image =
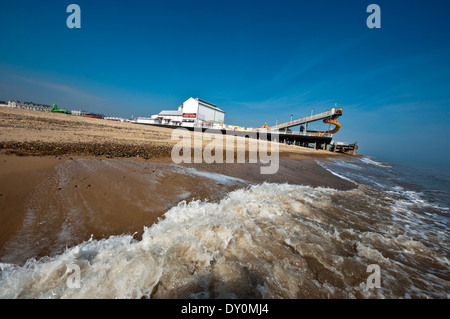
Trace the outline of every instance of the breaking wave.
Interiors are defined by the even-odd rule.
[[[27,261],[25,265],[0,264],[0,298],[413,298],[447,298],[450,290],[449,262],[448,217],[436,207],[423,205],[422,201],[410,201],[400,188],[389,192],[364,185],[349,191],[340,191],[329,188],[264,183],[233,191],[219,202],[213,203],[205,201],[181,202],[170,210],[154,225],[145,229],[141,240],[129,235],[114,236],[101,240],[92,239],[65,250],[62,254]],[[381,289],[368,289],[366,284],[368,276],[367,267],[375,263],[381,267]],[[70,264],[80,268],[80,288],[68,286],[72,274]]]

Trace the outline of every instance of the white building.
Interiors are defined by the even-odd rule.
[[[83,116],[89,113],[90,112],[88,112],[84,110],[72,110],[71,113],[71,115],[78,116]]]
[[[15,108],[25,109],[29,109],[41,111],[44,111],[51,106],[48,105],[38,104],[37,103],[29,102],[23,102],[15,100],[13,100],[8,102],[8,107]]]
[[[159,124],[190,127],[222,127],[224,123],[225,112],[213,104],[200,99],[191,97],[182,104],[184,105],[180,105],[177,111],[173,110],[164,110],[159,113],[148,118],[143,118],[141,117],[137,119],[137,123],[148,124]]]
[[[141,117],[137,118],[137,123],[146,124],[158,124],[169,125],[180,126],[182,123],[182,113],[181,109],[182,107],[180,106],[178,111],[168,110],[164,110],[159,113],[148,118]]]
[[[182,111],[179,109],[178,111],[168,110],[164,110],[157,114],[156,119],[162,124],[177,125],[177,126],[182,124]]]
[[[183,103],[182,110],[182,118],[183,126],[195,126],[199,125],[206,126],[210,126],[219,125],[224,123],[225,112],[213,104],[200,99],[191,97]]]

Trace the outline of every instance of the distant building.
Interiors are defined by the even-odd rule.
[[[180,126],[182,123],[182,111],[180,110],[181,106],[180,107],[178,111],[170,110],[164,110],[159,113],[148,118],[139,117],[137,120],[137,123],[148,124],[156,124],[169,125]]]
[[[71,113],[71,115],[78,116],[84,116],[88,114],[89,113],[88,111],[80,110],[72,110]]]
[[[157,114],[153,115],[149,118],[145,118],[141,117],[137,119],[137,123],[146,124],[156,124],[191,127],[221,127],[224,123],[225,112],[213,104],[200,99],[191,97],[179,106],[178,110],[164,110]]]
[[[180,110],[176,111],[170,110],[164,110],[157,114],[156,119],[160,121],[161,124],[182,125],[182,111]]]
[[[22,102],[17,100],[13,100],[8,102],[8,107],[15,108],[26,109],[30,109],[40,111],[45,111],[47,108],[51,108],[50,107],[49,105],[39,104],[31,102]]]

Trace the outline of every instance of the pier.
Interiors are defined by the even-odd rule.
[[[331,134],[313,135],[278,132],[262,131],[245,131],[239,130],[219,129],[204,127],[181,127],[190,131],[208,132],[207,133],[237,136],[254,139],[264,139],[268,141],[272,141],[290,145],[294,145],[326,150],[329,144],[331,144],[332,138]],[[173,128],[180,128],[180,126],[176,127],[172,125],[156,124],[142,124],[145,125],[154,125],[160,127]]]
[[[244,137],[254,139],[264,139],[268,141],[275,141],[289,145],[294,145],[311,148],[318,150],[329,150],[335,152],[350,154],[356,154],[357,147],[356,144],[332,143],[332,135],[341,129],[341,124],[336,119],[342,115],[344,109],[336,107],[321,113],[305,117],[270,127],[266,125],[258,128],[250,128],[246,129],[238,127],[232,128],[220,128],[209,125],[203,125],[203,123],[197,123],[197,125],[190,126],[156,123],[146,121],[138,122],[138,124],[155,125],[169,128],[182,127],[190,131],[198,131],[225,135],[225,134]],[[328,125],[328,130],[319,132],[307,130],[308,124],[317,121],[322,121]],[[303,130],[298,131],[298,133],[294,133],[291,129],[293,127],[303,125]],[[333,124],[335,128],[329,128]]]

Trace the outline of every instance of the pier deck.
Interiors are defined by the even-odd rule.
[[[232,130],[220,129],[193,127],[185,127],[160,124],[147,124],[136,123],[143,125],[150,125],[175,129],[180,128],[186,129],[190,131],[197,131],[220,134],[225,135],[238,136],[257,139],[261,138],[268,141],[272,141],[272,140],[289,145],[296,145],[306,147],[312,147],[315,149],[321,149],[326,150],[328,145],[330,145],[332,138],[331,134],[312,135],[280,132],[260,131],[250,131]]]

